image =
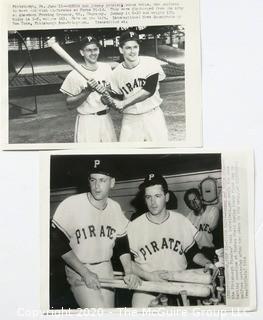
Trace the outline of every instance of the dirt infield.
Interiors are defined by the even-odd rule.
[[[41,96],[37,97],[38,107],[38,113],[35,115],[21,115],[17,118],[9,120],[9,143],[68,143],[73,142],[74,127],[76,112],[70,111],[66,108],[64,95],[60,94]],[[164,112],[168,127],[170,141],[181,141],[185,139],[185,98],[184,81],[169,81],[161,83],[160,92],[163,102],[161,107]],[[117,135],[119,135],[121,124],[121,114],[113,110],[111,114],[114,122]],[[28,108],[33,107],[33,98],[24,98],[11,102],[24,106]]]

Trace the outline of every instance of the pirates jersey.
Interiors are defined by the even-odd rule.
[[[113,91],[124,96],[124,100],[132,96],[141,90],[145,84],[148,77],[155,74],[159,75],[156,89],[153,95],[146,99],[142,101],[128,107],[123,110],[123,113],[132,114],[140,114],[145,113],[153,109],[161,104],[162,100],[159,94],[159,82],[165,78],[165,75],[159,61],[155,58],[151,57],[141,56],[139,58],[139,64],[135,67],[131,69],[126,68],[123,63],[119,64],[115,69],[112,74],[112,79],[111,83]]]
[[[110,260],[111,259],[116,238],[125,235],[128,222],[128,220],[123,213],[118,203],[109,198],[105,210],[99,210],[90,203],[87,193],[77,194],[64,200],[58,207],[53,218],[53,223],[66,235],[70,242],[70,247],[82,263],[97,263]]]
[[[188,219],[181,214],[173,211],[168,211],[169,214],[166,220],[159,224],[152,222],[150,219],[149,213],[144,214],[128,224],[128,234],[130,249],[134,256],[134,259],[144,271],[150,272],[158,270],[165,270],[176,271],[185,270],[187,266],[187,262],[185,254],[195,243],[195,237],[198,232]]]
[[[68,75],[64,81],[60,89],[61,92],[70,96],[75,96],[81,93],[83,89],[87,87],[87,80],[82,76],[75,70],[72,70]],[[93,90],[89,95],[85,101],[77,108],[78,113],[83,114],[89,114],[98,112],[106,109],[107,107],[101,101],[101,94]],[[104,86],[110,86],[110,82],[112,70],[109,64],[98,62],[98,67],[96,71],[91,71],[85,68],[85,66],[81,66],[84,72],[88,79],[94,79],[100,84]]]
[[[204,247],[214,247],[212,230],[213,231],[215,229],[218,223],[219,217],[219,210],[217,207],[213,206],[207,206],[205,210],[202,214],[198,215],[197,215],[192,211],[189,213],[187,217],[196,228],[199,231],[198,236],[196,239],[198,245],[200,249]]]

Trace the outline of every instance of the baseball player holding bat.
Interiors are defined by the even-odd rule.
[[[193,261],[200,266],[205,267],[205,271],[216,268],[211,261],[204,256],[199,250],[195,240],[198,234],[197,230],[185,216],[174,211],[166,209],[166,204],[169,199],[168,186],[166,180],[161,176],[155,173],[152,173],[147,175],[144,181],[140,186],[140,190],[143,192],[148,211],[131,222],[128,227],[128,236],[130,249],[134,257],[133,268],[133,272],[145,280],[152,281],[164,281],[169,280],[169,272],[185,270],[189,262]],[[147,307],[156,296],[152,293],[135,291],[132,301],[133,307]]]
[[[157,59],[151,57],[139,56],[140,43],[138,35],[132,31],[127,31],[120,35],[119,51],[123,56],[124,61],[117,66],[114,70],[111,85],[114,92],[120,96],[115,101],[116,108],[123,113],[123,117],[120,138],[120,142],[141,142],[145,141],[158,142],[163,142],[168,141],[168,132],[163,113],[160,107],[162,100],[159,94],[159,82],[166,77]]]
[[[94,307],[114,307],[114,293],[113,289],[107,288],[101,288],[99,278],[113,279],[113,269],[110,261],[113,253],[113,246],[117,246],[121,262],[123,266],[125,274],[124,280],[129,288],[136,287],[140,282],[139,278],[132,273],[130,252],[126,232],[128,221],[124,215],[118,203],[108,197],[110,190],[114,187],[115,181],[111,169],[100,159],[95,159],[89,171],[89,180],[90,192],[71,196],[63,201],[58,207],[54,215],[52,232],[56,232],[61,241],[60,246],[61,255],[66,264],[65,268],[67,279],[76,301],[81,308]]]
[[[112,103],[110,99],[103,103],[101,96],[102,92],[107,97],[107,88],[109,88],[112,71],[110,65],[98,61],[100,50],[100,44],[94,37],[88,36],[81,40],[80,45],[80,53],[84,60],[84,63],[81,67],[81,72],[86,77],[84,77],[75,69],[70,72],[64,81],[60,89],[62,93],[66,94],[66,101],[69,109],[76,109],[78,114],[77,115],[75,127],[74,142],[79,142],[83,143],[88,142],[116,142],[116,136],[114,126],[110,115],[109,114],[109,108],[106,104]],[[64,49],[59,48],[61,52]]]
[[[218,207],[214,206],[206,206],[203,202],[199,190],[195,188],[187,190],[184,196],[184,200],[186,204],[191,210],[187,216],[187,217],[196,228],[199,232],[196,240],[199,247],[204,254],[212,260],[214,259],[215,251],[215,245],[213,241],[213,233],[217,227],[219,221],[220,215]]]

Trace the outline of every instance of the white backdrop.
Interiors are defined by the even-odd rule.
[[[209,148],[224,147],[252,146],[255,151],[256,179],[256,215],[255,219],[256,239],[258,298],[258,309],[256,313],[234,315],[228,314],[226,318],[253,319],[262,319],[263,302],[262,297],[263,279],[262,275],[263,263],[263,251],[262,247],[263,229],[263,203],[261,199],[263,190],[263,149],[262,136],[263,100],[262,96],[263,88],[262,76],[263,72],[263,46],[262,42],[263,24],[263,0],[201,0],[203,85],[204,146]],[[43,316],[31,317],[18,315],[24,314],[24,310],[39,310],[39,236],[38,197],[38,154],[34,152],[0,152],[0,183],[1,241],[0,264],[1,268],[0,287],[0,313],[3,319],[53,319],[53,316]],[[104,315],[105,319],[121,318],[117,315]],[[197,319],[197,313],[191,315],[187,314],[187,319]],[[202,318],[211,319],[211,315],[202,314]],[[176,318],[186,318],[186,314],[182,314]],[[139,320],[139,314],[133,317]],[[73,315],[66,319],[75,319]],[[219,315],[212,317],[217,319]]]

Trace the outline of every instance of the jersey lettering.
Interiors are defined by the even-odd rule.
[[[157,241],[151,241],[150,244],[148,244],[144,245],[144,247],[139,249],[140,253],[141,253],[145,261],[146,261],[148,256],[153,254],[161,250],[172,250],[180,255],[183,255],[184,252],[183,251],[181,242],[172,238],[166,239],[168,238],[163,237],[158,244]]]
[[[206,231],[207,233],[211,233],[211,231],[209,227],[209,225],[204,223],[205,224],[200,224],[199,229],[199,231]]]
[[[146,81],[146,79],[142,78],[137,78],[130,82],[127,82],[121,89],[122,93],[127,95],[132,92],[136,88],[143,87],[145,85]]]
[[[116,229],[112,228],[111,226],[107,226],[101,225],[100,228],[99,227],[97,231],[94,225],[90,225],[85,228],[77,229],[75,232],[76,239],[78,244],[80,244],[81,240],[85,240],[89,238],[97,237],[104,238],[106,237],[112,240],[113,238],[114,240],[114,234],[116,233]]]

